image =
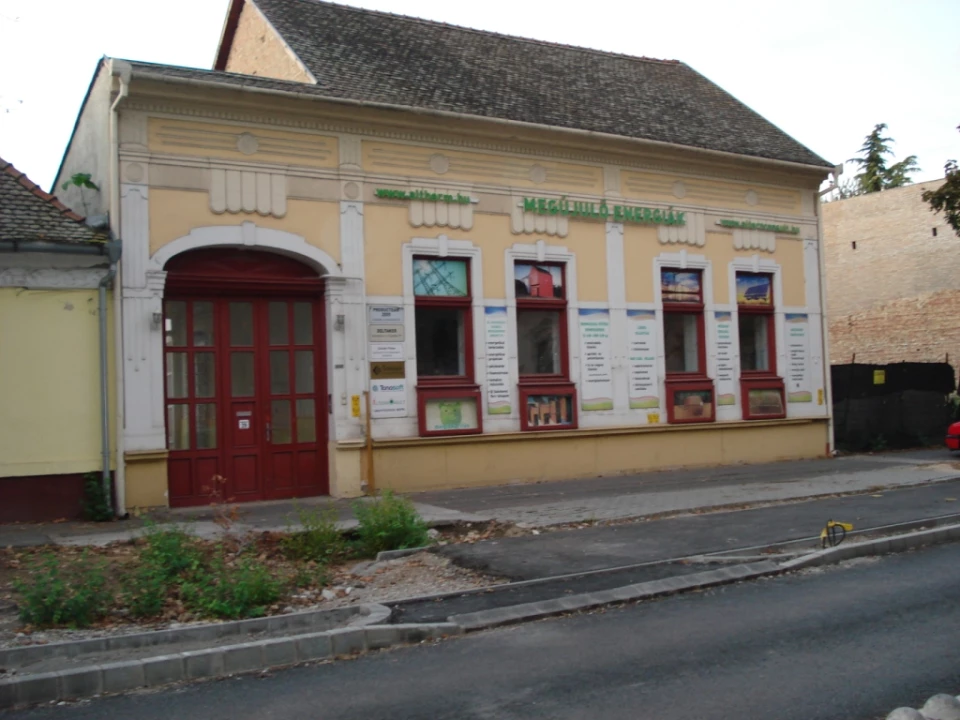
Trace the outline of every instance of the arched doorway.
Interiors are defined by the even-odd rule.
[[[208,504],[214,492],[237,502],[321,495],[328,493],[326,355],[322,280],[312,268],[282,255],[254,250],[216,248],[187,251],[168,260],[164,306],[164,368],[169,500],[171,507]]]

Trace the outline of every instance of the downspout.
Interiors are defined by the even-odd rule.
[[[116,500],[115,515],[122,518],[127,515],[125,485],[125,450],[124,379],[122,313],[122,278],[121,269],[115,262],[110,268],[115,271],[114,294],[114,349],[116,384],[116,427],[115,446],[116,450],[115,475]],[[122,237],[120,231],[120,211],[118,106],[128,96],[131,71],[130,63],[110,59],[110,76],[118,78],[119,91],[110,108],[108,140],[111,154],[109,166],[109,190],[110,194],[109,219],[114,237]]]
[[[100,281],[98,285],[99,315],[100,379],[101,411],[101,447],[102,465],[101,480],[105,498],[109,509],[113,508],[113,502],[110,478],[110,445],[108,351],[107,305],[107,288],[117,275],[117,261],[120,255],[120,243],[109,243],[108,256],[110,261],[109,270]]]
[[[822,360],[824,372],[824,400],[828,415],[828,436],[827,455],[832,458],[835,454],[835,422],[832,404],[832,386],[826,296],[826,284],[825,261],[821,198],[827,193],[837,189],[839,182],[839,178],[843,171],[843,164],[835,166],[833,173],[833,180],[829,187],[817,193],[817,203],[815,209],[817,214],[818,254],[818,259],[820,279],[819,288],[821,316]]]

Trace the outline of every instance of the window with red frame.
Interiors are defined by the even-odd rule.
[[[665,357],[668,419],[672,423],[709,422],[714,419],[714,383],[706,376],[706,360],[704,334],[704,310],[702,272],[698,270],[661,269],[661,296],[663,304],[664,348]]]
[[[521,383],[568,379],[566,302],[564,268],[560,265],[517,262],[514,267],[514,278],[517,308],[518,354],[518,368]]]
[[[421,435],[444,435],[482,432],[478,389],[474,382],[472,310],[469,260],[453,258],[414,258],[412,271],[415,300],[415,325],[418,381],[418,403]]]
[[[773,278],[772,274],[737,272],[736,277],[736,289],[738,312],[741,388],[744,415],[746,419],[776,418],[785,416],[783,380],[777,377],[775,335],[775,311],[773,299]]]

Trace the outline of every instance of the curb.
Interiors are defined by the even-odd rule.
[[[0,710],[60,700],[70,700],[102,694],[157,687],[176,682],[215,678],[349,656],[402,644],[417,643],[461,634],[463,629],[452,623],[371,625],[359,628],[344,628],[248,642],[208,649],[165,654],[130,661],[109,663],[61,671],[24,675],[0,681]]]
[[[598,592],[567,596],[550,600],[451,616],[448,620],[468,632],[597,608],[604,606],[659,597],[761,577],[778,575],[811,567],[835,564],[858,557],[891,554],[915,548],[960,540],[960,524],[957,524],[813,552],[802,557],[780,563],[769,560],[754,563],[726,566],[712,570],[626,586]]]

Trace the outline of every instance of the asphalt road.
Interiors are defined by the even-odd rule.
[[[741,511],[692,515],[660,520],[567,530],[448,546],[441,551],[461,565],[513,580],[527,580],[759,545],[816,536],[829,519],[851,522],[858,529],[960,513],[960,480],[874,493],[801,502]]]
[[[515,718],[634,720],[729,720],[733,718],[792,720],[873,720],[902,705],[916,707],[935,692],[960,693],[960,572],[960,545],[948,545],[881,559],[860,560],[849,566],[730,586],[596,613],[495,630],[437,644],[396,650],[331,664],[282,671],[266,678],[244,678],[196,685],[177,690],[96,700],[83,704],[10,713],[4,718],[58,720],[203,718],[207,720],[413,720],[509,720]]]

